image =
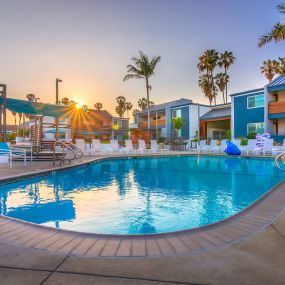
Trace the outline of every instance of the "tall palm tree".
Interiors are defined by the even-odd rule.
[[[218,64],[219,66],[224,68],[224,72],[227,76],[228,75],[227,72],[229,68],[234,62],[236,59],[233,54],[233,53],[229,51],[225,51],[224,53],[220,53],[219,58]],[[225,91],[225,101],[227,104],[228,92],[228,82],[226,82]]]
[[[268,43],[274,41],[275,43],[280,41],[285,40],[285,25],[282,23],[278,22],[278,23],[274,25],[272,29],[268,32],[260,37],[258,43],[258,47],[262,47]],[[283,3],[277,6],[278,11],[282,14],[285,14],[285,4]]]
[[[212,103],[215,98],[215,94],[213,91],[213,81],[210,75],[206,74],[201,74],[199,78],[199,79],[198,83],[202,90],[206,98],[208,98],[210,105],[212,105]]]
[[[204,80],[210,80],[210,82],[209,82],[212,89],[212,94],[211,96],[215,103],[216,105],[216,98],[214,95],[216,91],[215,88],[216,90],[214,83],[214,78],[213,73],[214,75],[214,69],[217,67],[219,59],[219,53],[214,49],[209,49],[211,50],[206,50],[199,58],[199,62],[197,66],[200,73],[206,72],[206,77],[204,77]]]
[[[223,102],[226,103],[225,96],[225,88],[229,80],[229,75],[226,74],[222,72],[217,74],[216,74],[215,78],[213,79],[215,79],[215,83],[216,85],[219,89],[222,94],[223,98]]]
[[[125,109],[127,112],[127,118],[129,118],[129,112],[133,107],[133,106],[130,102],[126,102],[125,105]]]
[[[274,77],[278,72],[277,72],[279,67],[278,66],[278,62],[273,60],[267,59],[269,60],[263,61],[261,68],[260,66],[260,69],[261,73],[265,76],[268,81],[271,82]]]
[[[103,108],[103,104],[99,102],[98,102],[94,104],[94,108],[97,110],[101,110]]]
[[[132,60],[134,63],[134,65],[127,65],[127,73],[123,79],[123,81],[125,81],[131,79],[144,79],[145,81],[147,97],[148,107],[148,128],[150,131],[150,99],[149,92],[151,88],[150,84],[149,83],[150,77],[154,75],[154,72],[157,65],[160,62],[161,58],[160,56],[150,58],[145,54],[141,51],[140,51],[138,57],[133,57]]]

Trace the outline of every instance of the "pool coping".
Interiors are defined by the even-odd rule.
[[[60,254],[77,255],[85,257],[116,258],[141,258],[156,257],[178,255],[187,255],[199,251],[207,250],[236,243],[258,232],[269,225],[285,211],[285,181],[282,181],[256,200],[255,202],[236,214],[214,223],[196,228],[172,232],[151,234],[125,235],[87,233],[68,230],[56,229],[51,227],[43,226],[12,218],[0,215],[0,242],[9,243],[18,246],[42,250]],[[115,156],[105,156],[92,159],[72,165],[68,165],[57,169],[53,168],[14,176],[8,178],[0,179],[0,184],[17,181],[28,178],[41,176],[56,171],[60,171],[92,163],[116,158],[141,157],[151,157],[158,156],[153,154],[141,155],[133,154],[135,155]],[[197,154],[187,154],[167,153],[157,155],[160,156],[195,155]]]

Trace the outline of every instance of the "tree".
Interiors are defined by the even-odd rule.
[[[144,98],[140,98],[138,101],[138,106],[140,107],[141,111],[142,111],[146,109],[147,109],[148,105],[148,103],[147,98],[143,97]],[[153,101],[149,101],[149,106],[153,106],[154,104],[154,102]]]
[[[97,110],[101,110],[103,107],[102,103],[98,102],[94,104],[94,108]]]
[[[174,130],[175,128],[176,134],[178,137],[178,131],[182,128],[185,123],[185,119],[184,121],[181,117],[176,117],[172,118],[172,125]]]
[[[274,77],[278,71],[279,67],[279,63],[277,61],[268,59],[269,60],[263,61],[261,68],[260,66],[260,70],[261,72],[269,82],[271,82]]]
[[[226,75],[227,77],[227,74],[229,67],[233,64],[236,59],[233,54],[233,53],[229,51],[225,51],[224,53],[220,53],[218,63],[219,66],[224,68],[224,72]],[[227,104],[228,94],[228,81],[226,82],[225,89],[225,101]]]
[[[214,69],[217,67],[219,59],[219,53],[214,49],[209,49],[211,50],[206,50],[199,58],[199,62],[197,66],[200,73],[201,74],[203,73],[207,76],[203,79],[209,81],[208,88],[209,86],[212,90],[212,94],[210,97],[209,93],[206,97],[214,99],[216,105],[216,98],[214,95],[216,92],[216,90],[214,82],[214,78],[213,73],[214,75]]]
[[[37,97],[33,94],[30,93],[26,95],[27,100],[30,102],[35,102],[36,98]]]
[[[225,93],[225,89],[227,84],[229,80],[229,76],[224,73],[221,72],[221,73],[216,74],[215,78],[214,76],[216,86],[217,86],[222,94],[223,98],[223,102],[226,103]]]
[[[118,105],[115,109],[116,113],[120,116],[118,117],[123,117],[124,114],[126,110],[126,98],[123,96],[118,96],[116,99],[116,101]]]
[[[210,75],[205,74],[201,74],[198,82],[199,86],[202,90],[206,98],[208,98],[210,105],[212,105],[212,103],[215,98],[215,94],[213,85],[213,81]]]
[[[123,81],[125,81],[131,79],[144,79],[145,81],[147,98],[148,116],[148,128],[150,131],[150,109],[149,111],[150,103],[150,99],[149,92],[151,88],[150,84],[149,83],[150,77],[154,75],[154,72],[157,65],[160,62],[161,58],[160,56],[150,58],[145,54],[141,51],[140,51],[138,57],[133,57],[132,60],[134,63],[134,65],[127,65],[127,73],[123,79]]]
[[[129,118],[129,112],[133,107],[133,106],[130,102],[126,102],[125,105],[125,109],[127,112],[127,118]]]
[[[260,37],[258,43],[258,47],[262,47],[268,43],[274,41],[275,43],[280,41],[285,40],[285,25],[282,23],[278,22],[278,23],[274,25],[272,29],[268,32]],[[285,14],[285,5],[284,3],[277,6],[278,11],[282,14]]]

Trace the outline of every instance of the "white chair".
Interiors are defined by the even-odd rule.
[[[102,152],[102,148],[101,144],[100,139],[92,139],[91,144],[91,152],[94,153],[98,152]]]
[[[239,148],[241,147],[241,140],[239,139],[235,139],[231,142],[234,144]]]
[[[218,148],[219,149],[217,145],[217,140],[211,139],[211,141],[209,147],[209,152],[218,152]]]
[[[248,143],[244,151],[245,151],[248,156],[250,152],[251,153],[254,155],[255,155],[255,154],[258,150],[256,146],[257,140],[255,139],[248,139]]]
[[[23,158],[24,162],[24,165],[26,165],[26,158],[27,158],[25,149],[14,148],[9,146],[8,144],[4,142],[0,142],[0,163],[9,163],[11,169],[12,167],[12,162],[13,158]]]
[[[198,152],[198,153],[203,152],[207,152],[209,149],[209,145],[207,145],[207,141],[205,140],[201,140],[197,148]]]
[[[266,153],[268,153],[272,155],[273,155],[273,139],[266,139],[265,138],[263,147],[262,152],[263,153],[261,154],[266,155]]]
[[[148,152],[149,151],[146,147],[145,140],[139,139],[138,142],[139,146],[138,150],[143,153],[144,152]]]
[[[136,151],[133,146],[132,140],[130,139],[126,139],[125,142],[125,146],[124,151],[126,151],[128,153],[135,153]]]
[[[226,147],[226,141],[228,140],[222,140],[220,146],[214,147],[213,150],[214,152],[219,153],[223,153]]]
[[[112,139],[111,138],[110,143],[111,151],[114,152],[121,152],[122,150],[119,145],[118,140]]]
[[[85,141],[84,139],[75,139],[75,143],[76,147],[77,147],[82,151],[84,155],[89,154],[87,153],[91,150],[88,151],[86,146]]]
[[[159,148],[159,146],[156,140],[150,140],[151,148],[150,147],[151,152],[157,152],[162,151],[160,152],[167,151],[169,150],[163,148]]]

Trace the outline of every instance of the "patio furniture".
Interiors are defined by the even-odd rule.
[[[251,155],[255,155],[256,152],[259,152],[259,150],[256,145],[257,141],[256,139],[248,139],[248,143],[246,147],[243,151],[245,152],[247,156],[251,153],[253,154]]]
[[[102,152],[102,148],[100,139],[92,139],[91,144],[91,152],[94,153],[98,152]]]
[[[161,151],[161,152],[165,151],[169,151],[167,150],[169,149],[159,148],[159,146],[156,140],[150,140],[151,146],[150,150],[153,152],[157,152]]]
[[[207,145],[207,141],[205,140],[201,140],[197,148],[198,152],[198,153],[203,152],[208,152],[209,149],[209,145]]]
[[[90,153],[90,148],[89,146],[89,151],[86,146],[85,141],[84,139],[75,139],[75,144],[83,153],[85,155]]]
[[[143,153],[144,152],[149,152],[149,149],[146,148],[146,145],[145,140],[139,139],[138,142],[139,146],[138,150]]]
[[[9,163],[10,167],[11,168],[12,168],[12,164],[13,158],[17,158],[25,160],[24,161],[24,165],[26,165],[26,151],[25,149],[21,149],[10,147],[7,143],[3,142],[0,142],[0,163]]]
[[[111,151],[114,152],[120,152],[121,154],[122,150],[119,145],[118,140],[111,139],[110,142]]]
[[[227,146],[226,143],[227,140],[222,140],[220,146],[213,147],[212,152],[219,153],[223,153]],[[210,147],[211,149],[211,144]]]
[[[126,151],[128,153],[135,153],[136,151],[136,150],[133,146],[132,140],[128,139],[126,139],[125,142],[125,146],[124,151]]]
[[[209,146],[209,152],[215,153],[213,152],[218,152],[219,148],[217,144],[218,141],[213,139],[212,139]]]
[[[265,155],[267,154],[265,153],[268,153],[272,155],[273,155],[273,139],[268,139],[264,140],[264,146],[263,144],[262,154]]]

